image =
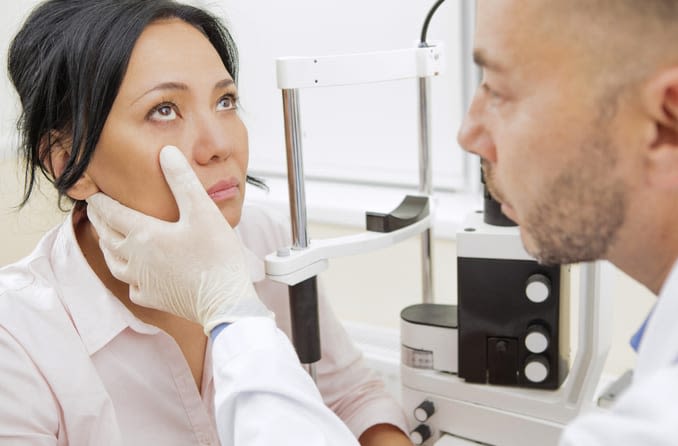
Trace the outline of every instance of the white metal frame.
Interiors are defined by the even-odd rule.
[[[268,255],[265,261],[267,278],[292,286],[327,269],[329,258],[362,253],[386,247],[418,234],[422,234],[422,267],[423,301],[433,301],[433,284],[431,253],[432,241],[433,201],[429,200],[429,216],[414,224],[391,233],[375,233],[369,232],[327,240],[310,241],[306,232],[306,208],[301,144],[300,89],[382,82],[401,79],[419,79],[420,101],[420,168],[420,194],[430,197],[432,192],[428,110],[429,106],[427,81],[430,77],[439,75],[444,65],[443,48],[439,45],[399,50],[329,56],[280,58],[276,62],[278,88],[282,90],[285,116],[288,157],[288,182],[293,241],[292,247]]]

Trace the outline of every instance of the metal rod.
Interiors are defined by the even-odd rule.
[[[303,364],[303,366],[309,374],[311,377],[313,381],[317,383],[317,373],[316,366],[315,362],[310,364]]]
[[[302,133],[300,113],[299,94],[298,89],[282,89],[288,178],[288,186],[293,244],[291,249],[303,249],[308,247],[309,243],[307,232],[307,219],[302,150]],[[293,341],[298,354],[302,353],[304,357],[314,357],[301,361],[306,363],[307,370],[314,381],[317,382],[316,366],[312,361],[319,359],[320,355],[320,345],[317,306],[317,292],[315,277],[306,281],[313,284],[312,289],[294,291],[295,288],[303,287],[303,283],[297,286],[290,286],[290,299],[291,313],[299,313],[297,320],[292,320]],[[314,354],[308,355],[309,350]],[[295,331],[298,335],[294,336]]]
[[[419,178],[419,192],[428,195],[432,194],[432,165],[430,143],[430,122],[429,118],[430,100],[430,82],[429,78],[423,77],[419,79]]]
[[[288,183],[291,223],[292,227],[293,249],[302,249],[308,247],[307,222],[305,191],[303,176],[302,137],[300,114],[299,93],[298,89],[282,89],[287,161]]]
[[[430,132],[430,80],[426,76],[419,79],[418,89],[419,91],[419,192],[430,197],[433,191],[432,180],[432,166]],[[433,280],[433,263],[432,265],[433,252],[432,237],[433,239],[432,229],[430,228],[420,235],[421,247],[422,287],[422,303],[434,303]]]

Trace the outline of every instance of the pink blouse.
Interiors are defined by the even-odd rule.
[[[0,443],[16,445],[211,445],[219,445],[214,418],[214,390],[210,354],[206,354],[202,389],[197,390],[191,371],[174,339],[163,331],[139,320],[103,286],[81,253],[73,231],[74,213],[64,223],[47,234],[29,256],[0,270]],[[382,383],[363,363],[361,354],[352,343],[322,294],[319,303],[323,358],[318,364],[318,386],[325,402],[347,425],[356,437],[375,424],[390,423],[405,431],[406,421],[399,406],[385,391]],[[245,207],[238,231],[246,247],[255,286],[261,298],[275,313],[278,326],[290,337],[289,311],[286,286],[265,279],[262,258],[287,243],[288,233],[285,226],[259,207]]]

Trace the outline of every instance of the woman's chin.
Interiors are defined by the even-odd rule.
[[[229,224],[234,229],[239,223],[241,219],[242,211],[242,207],[238,205],[237,209],[231,208],[221,209],[222,213]]]

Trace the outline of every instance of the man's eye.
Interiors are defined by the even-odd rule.
[[[481,86],[487,95],[492,99],[500,99],[501,95],[491,88],[487,83],[483,82]]]
[[[217,110],[220,111],[227,110],[231,110],[236,108],[236,102],[237,102],[236,98],[230,95],[229,95],[222,97],[219,101],[217,105]]]
[[[173,104],[161,104],[153,109],[149,114],[149,119],[157,121],[169,121],[173,120],[177,118],[177,114],[175,108]]]

